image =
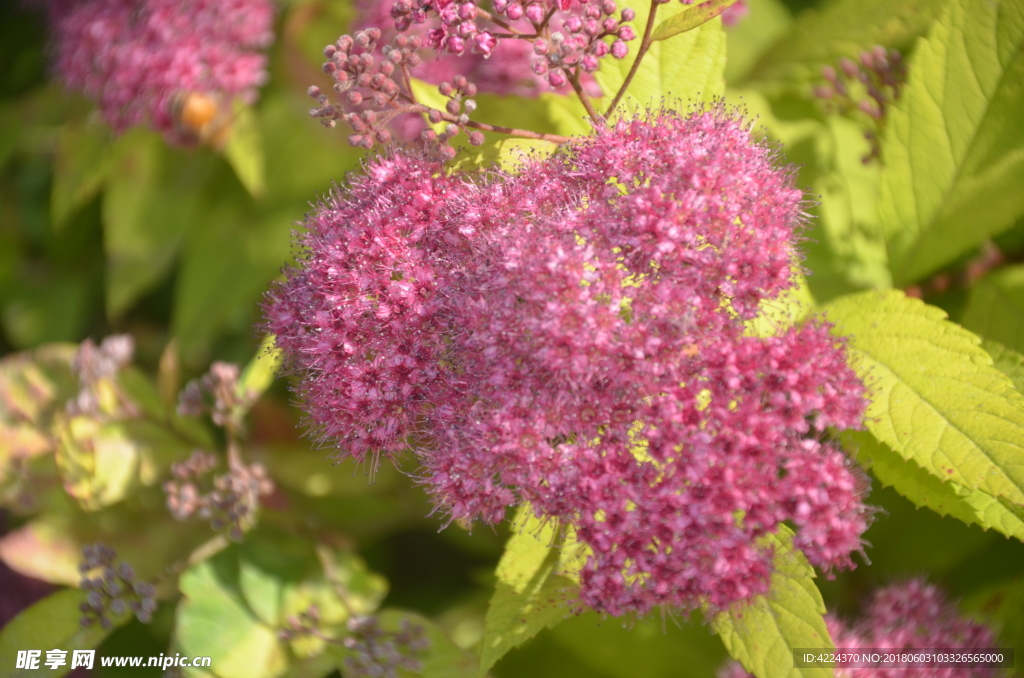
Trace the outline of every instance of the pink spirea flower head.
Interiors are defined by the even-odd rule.
[[[55,70],[67,87],[83,92],[97,101],[107,122],[117,133],[146,122],[165,134],[169,141],[180,143],[189,141],[174,124],[172,101],[182,93],[208,93],[229,98],[236,95],[251,102],[266,78],[266,56],[260,51],[272,41],[273,4],[268,0],[46,0],[51,26]]]
[[[483,179],[443,171],[429,161],[398,153],[378,158],[307,218],[300,263],[267,297],[266,324],[301,377],[298,388],[315,429],[355,459],[412,448],[422,467],[420,475],[439,509],[455,519],[501,521],[509,506],[528,501],[537,513],[572,526],[592,553],[581,575],[583,602],[608,614],[645,613],[655,606],[722,609],[767,590],[774,556],[763,540],[786,520],[796,527],[795,543],[822,569],[850,567],[868,522],[865,479],[824,435],[827,428],[859,427],[866,402],[864,387],[846,364],[844,345],[820,319],[763,338],[749,335],[746,322],[793,284],[795,240],[803,221],[803,197],[771,149],[752,141],[748,123],[722,106],[686,115],[660,110],[572,142],[547,160],[528,160],[517,175],[494,173]]]
[[[960,615],[955,605],[949,602],[941,590],[917,578],[875,590],[860,620],[850,624],[832,615],[825,618],[837,651],[851,651],[870,648],[885,648],[893,650],[909,650],[935,648],[968,651],[996,647],[998,642],[991,628]],[[989,667],[883,667],[835,668],[836,678],[995,678],[999,670]],[[737,662],[730,662],[718,672],[719,678],[754,678]]]

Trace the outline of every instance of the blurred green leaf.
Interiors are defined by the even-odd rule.
[[[246,366],[242,372],[238,384],[238,388],[241,394],[251,394],[254,400],[265,392],[272,384],[281,365],[282,353],[276,346],[274,336],[268,335],[257,350],[255,357]]]
[[[176,616],[175,639],[184,654],[212,657],[210,670],[220,678],[271,678],[284,672],[287,667],[287,650],[278,637],[275,629],[261,622],[247,604],[239,587],[239,569],[236,551],[232,549],[221,553],[192,567],[181,576],[180,587],[183,597]],[[187,668],[186,675],[193,675]]]
[[[613,678],[673,678],[680,675],[681,662],[685,662],[687,678],[712,678],[728,657],[722,646],[710,632],[708,626],[694,619],[650,619],[625,621],[620,619],[602,619],[596,612],[587,612],[557,625],[549,631],[556,641],[572,651],[584,664]]]
[[[940,515],[953,517],[965,523],[978,525],[984,529],[994,529],[1005,535],[1024,541],[1024,519],[995,497],[981,490],[968,488],[951,481],[945,481],[924,470],[912,460],[903,459],[884,444],[877,441],[867,432],[851,431],[844,434],[844,446],[886,486],[892,486],[895,490],[918,506],[930,508]],[[1018,511],[1024,511],[1024,506],[1020,506]]]
[[[585,109],[580,101],[575,95],[569,96],[543,91],[537,99],[544,106],[547,116],[553,127],[552,132],[564,136],[586,136],[592,133],[593,129]]]
[[[133,130],[118,139],[116,157],[110,169],[103,203],[104,245],[107,256],[106,305],[109,318],[118,318],[167,273],[177,254],[183,235],[196,218],[207,172],[204,167],[210,159],[199,153],[183,157],[181,150],[172,155],[159,135],[147,130]]]
[[[68,121],[59,130],[53,163],[53,182],[51,196],[51,220],[54,228],[59,230],[72,212],[93,197],[101,187],[110,168],[112,157],[111,131],[104,126],[89,122]]]
[[[620,102],[618,115],[629,115],[634,109],[643,111],[651,107],[657,108],[662,100],[679,101],[684,108],[695,101],[708,102],[724,94],[724,72],[726,57],[726,42],[720,19],[716,18],[672,39],[652,44]],[[636,57],[638,47],[634,44],[628,56],[621,60],[605,58],[595,77],[605,95],[602,102],[606,107],[624,82]],[[624,4],[636,12],[635,26],[645,26],[651,5],[640,0],[631,0]],[[687,11],[687,6],[677,3],[658,4],[661,21],[668,21]]]
[[[452,167],[466,172],[496,166],[502,170],[514,173],[524,159],[535,158],[541,159],[550,155],[557,150],[557,145],[551,141],[505,137],[485,142],[482,146],[464,150],[452,163]]]
[[[821,79],[821,67],[828,65],[834,66],[840,57],[856,58],[860,52],[876,44],[906,52],[913,44],[915,39],[926,32],[945,4],[945,0],[829,0],[814,8],[801,12],[791,30],[782,36],[757,64],[748,79],[759,88],[777,94],[780,88],[795,90],[809,96],[812,85]]]
[[[79,605],[85,602],[85,593],[76,589],[66,589],[55,593],[40,601],[22,612],[0,631],[0,657],[4,658],[0,666],[0,678],[25,678],[43,673],[49,676],[63,676],[71,670],[74,650],[93,650],[112,632],[114,628],[104,629],[98,622],[82,628],[80,621],[82,615]],[[36,669],[17,669],[15,659],[18,652],[24,650],[41,650],[39,665]],[[59,649],[67,652],[64,665],[56,669],[48,669],[45,665],[48,650]],[[111,619],[117,626],[127,621],[130,616]],[[99,667],[99,660],[94,660],[94,666]]]
[[[826,652],[831,651],[833,644],[823,618],[825,605],[813,581],[814,571],[801,552],[792,547],[792,533],[782,525],[779,535],[770,535],[775,551],[775,572],[772,577],[770,592],[746,604],[738,604],[732,609],[719,613],[712,621],[712,625],[733,658],[741,662],[745,668],[759,678],[831,678],[832,668],[809,668],[797,669],[793,667],[793,648],[820,648]]]
[[[577,584],[574,580],[561,574],[560,559],[563,551],[551,545],[560,540],[553,521],[542,522],[533,516],[531,506],[521,508],[515,523],[520,527],[509,540],[496,572],[498,580],[487,612],[481,648],[480,673],[481,677],[508,651],[536,635],[542,629],[556,625],[571,614],[571,602],[576,596]]]
[[[1024,505],[1024,465],[1021,454],[1024,442],[1019,433],[1024,425],[1024,397],[1017,393],[1008,377],[995,368],[975,335],[947,320],[945,312],[895,291],[860,293],[831,302],[825,309],[839,332],[849,336],[852,365],[871,390],[871,402],[865,416],[866,427],[879,440],[887,444],[903,459],[911,460],[934,477]]]
[[[1019,393],[1024,394],[1024,355],[1018,352],[1008,348],[997,342],[986,338],[982,342],[982,348],[992,357],[995,367],[1008,376]]]
[[[971,289],[962,322],[965,327],[987,339],[996,341],[1018,352],[1024,352],[1024,265],[1004,267],[994,271],[976,283]]]
[[[261,198],[266,191],[265,172],[265,164],[262,135],[258,120],[251,107],[235,100],[230,133],[223,151],[225,157],[234,170],[240,182],[254,198]]]
[[[990,237],[1010,228],[1024,208],[1024,127],[1019,122],[1024,105],[1024,35],[1024,4],[1017,2],[992,3],[973,0],[952,0],[940,21],[936,22],[927,40],[922,41],[908,64],[909,80],[888,119],[882,147],[883,169],[879,210],[889,250],[890,265],[897,286],[916,281],[965,254]]]
[[[57,451],[57,463],[66,492],[77,500],[85,510],[95,510],[122,500],[129,493],[138,474],[139,452],[119,422],[103,424],[90,416],[74,416],[59,419],[56,428],[59,444]]]
[[[726,82],[737,83],[743,80],[761,56],[787,32],[793,23],[792,14],[782,0],[746,0],[749,10],[747,15],[738,24],[725,28],[727,43],[727,61],[725,71]]]

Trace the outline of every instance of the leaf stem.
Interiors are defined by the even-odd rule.
[[[616,107],[624,95],[637,71],[643,58],[653,42],[651,39],[652,36],[658,8],[660,3],[656,0],[651,0],[651,4],[647,21],[639,50],[630,70],[626,78],[611,102],[604,116],[609,117]]]

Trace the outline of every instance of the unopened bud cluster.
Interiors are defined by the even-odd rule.
[[[115,619],[131,611],[142,623],[149,623],[156,608],[155,589],[151,584],[138,581],[133,569],[126,563],[116,561],[116,552],[108,546],[100,543],[83,548],[79,572],[83,575],[79,585],[82,590],[87,592],[86,601],[79,606],[83,615],[80,622],[84,628],[98,622],[105,629],[112,628]]]
[[[880,143],[878,135],[888,107],[899,99],[902,87],[906,80],[906,66],[901,54],[897,50],[876,46],[861,53],[857,61],[843,57],[838,64],[838,69],[828,65],[821,70],[826,83],[815,88],[815,95],[833,109],[844,115],[857,111],[867,116],[872,122],[872,128],[864,134],[871,144],[871,152],[864,158],[865,162],[878,158],[880,153]]]
[[[186,520],[195,517],[209,522],[212,529],[218,532],[226,531],[230,539],[239,543],[243,538],[244,530],[251,521],[259,506],[259,497],[273,493],[274,487],[263,466],[257,463],[252,465],[234,464],[226,474],[219,475],[210,480],[204,478],[219,465],[216,457],[197,450],[186,461],[173,464],[171,470],[173,479],[164,483],[163,488],[167,496],[167,507],[176,520]]]
[[[403,618],[399,631],[388,631],[381,628],[377,619],[373,616],[353,617],[346,624],[348,634],[343,641],[343,646],[351,653],[342,660],[342,673],[353,678],[397,678],[406,672],[419,673],[423,668],[421,658],[431,645],[423,627]]]
[[[67,403],[66,410],[73,415],[82,414],[93,415],[98,413],[100,406],[98,389],[101,382],[112,380],[119,371],[131,363],[134,351],[134,340],[129,334],[107,336],[98,347],[92,339],[86,339],[79,347],[71,361],[71,370],[78,377],[80,385],[79,393]]]
[[[237,365],[218,361],[213,363],[209,371],[198,380],[190,381],[179,396],[178,413],[183,416],[201,416],[208,413],[216,425],[236,431],[242,428],[241,413],[248,409],[255,398],[255,394],[248,392],[241,392],[239,385],[239,369]]]
[[[310,114],[331,128],[341,118],[353,129],[348,142],[355,147],[371,148],[376,144],[390,144],[393,140],[389,126],[395,118],[411,113],[426,112],[431,124],[446,123],[440,134],[431,129],[423,129],[419,136],[428,149],[438,150],[445,159],[453,158],[456,150],[447,143],[465,129],[470,115],[476,108],[474,97],[478,88],[463,75],[454,75],[452,82],[442,81],[437,89],[448,101],[444,111],[415,105],[409,86],[409,68],[418,65],[420,58],[416,52],[421,39],[400,34],[381,49],[382,60],[374,55],[381,32],[377,27],[355,32],[355,37],[342,36],[336,43],[325,48],[324,53],[328,59],[322,69],[335,80],[333,90],[344,95],[341,102],[332,103],[330,97],[318,87],[312,85],[306,93],[320,104]],[[484,140],[482,132],[475,130],[469,133],[470,145],[481,145]]]
[[[826,615],[826,622],[837,652],[857,653],[866,648],[885,648],[885,652],[894,652],[941,648],[950,653],[991,648],[997,645],[995,634],[986,626],[963,616],[938,588],[919,579],[915,579],[881,588],[874,592],[860,619],[850,624],[833,615]],[[887,667],[835,668],[835,678],[994,678],[1000,674],[998,668],[983,666],[932,667]],[[719,678],[754,678],[737,662],[731,662],[719,672]]]

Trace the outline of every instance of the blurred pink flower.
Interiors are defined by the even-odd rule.
[[[177,144],[193,141],[196,130],[183,129],[182,122],[174,120],[176,96],[200,93],[229,98],[236,95],[251,102],[266,78],[266,56],[260,51],[272,42],[273,4],[266,0],[45,0],[51,26],[55,70],[66,86],[95,99],[108,123],[118,132],[147,123]]]

